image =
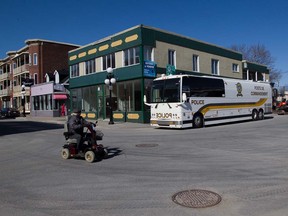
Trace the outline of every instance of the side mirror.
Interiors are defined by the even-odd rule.
[[[148,106],[151,106],[151,104],[147,103],[147,100],[146,95],[144,95],[143,100],[144,104]]]
[[[186,102],[187,101],[187,97],[186,93],[183,93],[182,96],[182,102]]]

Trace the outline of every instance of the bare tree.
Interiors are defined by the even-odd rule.
[[[283,86],[279,88],[279,92],[280,96],[283,96],[281,97],[285,96],[285,90],[286,92],[285,86]]]
[[[276,69],[274,64],[275,62],[274,58],[271,55],[270,51],[266,49],[265,45],[259,44],[248,46],[244,44],[240,45],[233,45],[229,48],[236,51],[242,53],[244,59],[250,62],[253,62],[259,64],[266,65],[270,72],[270,81],[272,82],[276,82],[279,86],[279,82],[282,76],[282,72],[278,69]]]

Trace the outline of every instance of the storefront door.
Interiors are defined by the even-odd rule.
[[[110,118],[110,97],[106,97],[106,118]],[[117,97],[111,97],[111,103],[112,111],[118,110],[117,109]]]
[[[103,90],[102,86],[98,86],[97,89],[97,118],[100,119],[104,119],[104,110],[105,104],[103,94]]]

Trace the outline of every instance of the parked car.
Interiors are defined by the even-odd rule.
[[[8,118],[12,118],[19,117],[20,115],[20,113],[17,109],[13,108],[2,108],[1,111],[1,117]]]

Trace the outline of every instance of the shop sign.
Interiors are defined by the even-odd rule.
[[[59,91],[65,91],[65,87],[62,85],[58,83],[54,84],[54,90]]]
[[[155,62],[146,60],[145,62],[144,60],[144,76],[147,77],[156,77],[156,66]]]

